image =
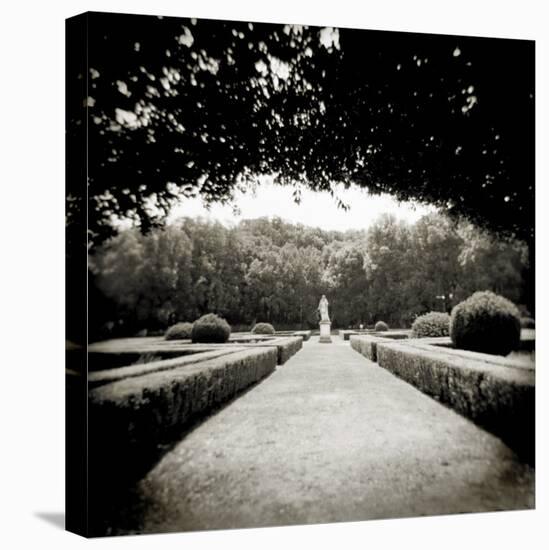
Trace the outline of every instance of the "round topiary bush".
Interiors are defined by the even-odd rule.
[[[456,348],[499,355],[506,355],[519,348],[521,327],[519,309],[510,301],[489,291],[480,291],[475,293],[465,300],[454,307],[452,311],[450,325],[450,336]]]
[[[258,323],[253,327],[252,332],[254,334],[258,334],[273,335],[275,334],[275,330],[272,324],[268,323]]]
[[[522,328],[533,329],[535,329],[535,321],[533,318],[529,317],[521,317],[520,321],[521,325]]]
[[[375,325],[375,331],[379,332],[382,331],[387,331],[389,328],[387,324],[386,323],[382,321],[378,321]]]
[[[193,343],[223,343],[228,340],[231,332],[231,327],[225,320],[214,314],[210,313],[203,316],[194,322],[192,329],[191,336]]]
[[[191,332],[194,324],[187,322],[180,322],[168,328],[164,336],[166,340],[191,339]]]
[[[450,317],[447,313],[439,312],[430,312],[416,318],[412,325],[412,332],[411,336],[415,338],[436,337],[448,336],[449,334]]]

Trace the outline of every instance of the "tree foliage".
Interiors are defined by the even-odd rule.
[[[212,311],[225,319],[237,330],[249,330],[258,322],[271,322],[278,330],[318,327],[317,309],[320,296],[325,293],[330,303],[330,317],[335,328],[363,324],[372,326],[381,319],[391,326],[410,326],[415,317],[429,311],[450,311],[453,306],[477,290],[493,290],[518,303],[523,301],[525,282],[522,275],[527,263],[526,247],[515,242],[499,241],[463,223],[457,224],[440,215],[427,215],[411,226],[388,216],[382,216],[366,231],[337,232],[291,224],[279,219],[246,220],[234,227],[226,227],[216,222],[187,218],[163,229],[156,229],[143,236],[137,229],[125,230],[98,248],[90,258],[95,298],[90,301],[90,329],[96,338],[114,335],[112,327],[118,327],[119,334],[132,334],[144,328],[161,332],[178,321],[192,321]]]
[[[251,184],[259,174],[274,174],[279,182],[294,186],[296,201],[301,187],[330,190],[335,182],[369,188],[372,193],[388,192],[400,200],[414,199],[439,206],[452,215],[462,215],[479,226],[530,241],[534,233],[534,43],[526,41],[207,20],[92,13],[87,15],[89,65],[84,73],[69,74],[67,79],[85,81],[87,87],[86,116],[89,144],[90,236],[97,243],[112,233],[111,216],[134,217],[145,230],[158,223],[174,201],[199,195],[207,201],[230,201],[235,189]],[[77,132],[80,105],[69,103],[68,115],[68,154],[71,158],[71,132]],[[74,220],[86,205],[77,196],[69,196],[68,218]],[[68,177],[77,176],[78,168],[69,162]]]

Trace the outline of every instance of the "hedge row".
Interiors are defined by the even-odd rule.
[[[282,365],[290,358],[302,348],[303,344],[303,337],[286,337],[284,338],[278,338],[267,343],[264,345],[276,345],[278,354],[278,364]]]
[[[291,357],[301,349],[303,345],[303,339],[300,335],[299,337],[284,337],[272,338],[264,337],[264,339],[253,343],[245,343],[244,340],[236,345],[240,347],[247,348],[276,347],[277,351],[279,365],[283,364]],[[226,348],[229,346],[221,346],[220,347]]]
[[[349,340],[351,336],[356,335],[374,334],[378,335],[380,334],[373,329],[351,329],[341,330],[341,328],[338,332],[339,336],[345,341]]]
[[[429,350],[401,343],[378,342],[376,351],[378,364],[430,396],[449,406],[500,438],[522,458],[533,465],[534,462],[535,410],[535,375],[533,369],[517,368],[466,358],[437,349]]]
[[[88,383],[90,388],[95,387],[127,378],[141,376],[155,372],[164,370],[168,370],[201,362],[244,350],[244,347],[236,347],[232,349],[223,348],[218,350],[208,351],[166,359],[105,370],[89,373],[88,378]]]
[[[351,347],[364,356],[374,362],[377,362],[377,343],[387,342],[387,340],[402,340],[408,338],[408,332],[395,332],[391,333],[387,332],[382,335],[350,335],[350,343]]]
[[[376,349],[378,341],[383,341],[382,338],[374,336],[364,336],[350,335],[350,344],[352,349],[353,349],[373,362],[377,362],[377,358]]]
[[[377,336],[384,339],[399,340],[408,339],[410,335],[410,331],[406,331],[405,330],[401,331],[398,331],[386,332]]]
[[[303,341],[307,341],[309,340],[312,333],[312,331],[310,330],[297,330],[295,331],[276,331],[275,334],[276,338],[277,337],[300,336],[303,337]]]
[[[107,506],[116,487],[127,486],[141,478],[159,458],[165,446],[179,440],[191,423],[234,397],[244,389],[276,370],[277,352],[274,346],[247,350],[208,360],[198,364],[156,372],[142,376],[128,378],[92,389],[89,393],[89,486],[93,517],[101,518],[102,506]]]

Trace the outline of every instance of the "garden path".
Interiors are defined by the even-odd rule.
[[[513,453],[498,439],[363,357],[338,338],[331,344],[320,344],[315,336],[298,353],[265,380],[199,425],[165,455],[138,485],[145,512],[136,531],[153,532],[315,523],[530,508],[534,505],[534,474],[532,469],[518,461]]]

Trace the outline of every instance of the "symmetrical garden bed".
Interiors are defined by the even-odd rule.
[[[89,346],[89,353],[94,355],[105,354],[105,361],[113,361],[108,355],[133,354],[139,354],[143,357],[147,355],[170,355],[174,356],[193,355],[205,352],[222,351],[228,353],[241,349],[246,349],[258,347],[275,347],[277,350],[278,364],[282,365],[293,355],[303,347],[303,336],[282,337],[245,334],[232,334],[228,342],[220,344],[194,344],[189,340],[166,340],[161,337],[147,337],[116,339],[95,343]],[[94,358],[94,362],[100,362]]]
[[[309,340],[312,333],[312,331],[310,330],[297,330],[293,331],[289,330],[291,331],[276,331],[275,334],[276,337],[291,337],[293,336],[298,337],[302,337],[304,342]]]
[[[373,329],[368,329],[360,330],[351,329],[347,330],[339,330],[339,334],[342,339],[346,341],[350,340],[351,336],[361,336],[370,335],[375,337],[379,337],[395,339],[399,339],[408,338],[410,334],[410,330],[397,330],[381,331],[377,331]]]
[[[372,332],[366,335],[350,335],[350,341],[351,347],[369,359],[375,362],[377,361],[377,344],[380,342],[385,342],[388,340],[404,340],[409,338],[409,331],[396,331],[392,332]]]
[[[174,351],[171,358],[130,363],[130,358],[133,358],[138,353],[126,353],[124,352],[115,354],[98,352],[88,353],[88,359],[92,356],[96,356],[95,361],[98,363],[109,364],[111,361],[110,356],[115,356],[118,362],[123,363],[125,358],[127,358],[125,365],[118,368],[108,368],[94,372],[90,372],[88,376],[88,384],[90,388],[128,378],[149,374],[153,372],[157,372],[195,364],[219,357],[228,355],[236,352],[243,351],[247,348],[241,347],[234,347],[234,349],[206,349],[196,350],[191,354],[184,354]],[[139,355],[140,358],[151,356],[155,358],[162,354],[154,352]]]
[[[300,331],[296,331],[291,335],[294,336],[301,336],[303,339],[303,341],[307,341],[310,339],[312,332],[311,330],[298,330]]]
[[[350,345],[357,351],[432,397],[447,405],[499,437],[529,463],[534,463],[535,373],[533,363],[512,357],[504,357],[453,349],[449,338],[408,339],[392,343],[383,337],[353,336]]]
[[[348,329],[344,330],[340,329],[339,331],[339,335],[344,341],[348,341],[349,340],[351,336],[362,335],[373,333],[376,331],[370,330],[360,330]]]
[[[211,412],[275,370],[277,364],[282,365],[303,346],[303,337],[270,337],[251,335],[236,335],[226,344],[193,344],[187,340],[167,340],[157,337],[128,338],[101,342],[89,346],[89,354],[96,369],[88,373],[88,432],[90,496],[94,506],[101,508],[107,495],[112,493],[111,486],[124,487],[135,481],[148,470],[166,447],[178,440],[197,419]]]
[[[198,355],[189,356],[136,366],[97,372],[93,387],[88,392],[88,447],[89,451],[88,476],[90,504],[94,511],[94,517],[101,518],[103,508],[108,508],[114,495],[130,486],[149,470],[167,447],[180,439],[196,420],[208,414],[275,370],[279,354],[275,345],[250,349],[220,350],[204,352],[200,362],[188,363]]]

